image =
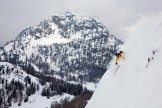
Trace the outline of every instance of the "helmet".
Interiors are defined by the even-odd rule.
[[[119,53],[123,53],[123,51],[119,51]]]

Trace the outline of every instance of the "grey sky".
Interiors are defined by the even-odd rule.
[[[126,35],[124,31],[125,28],[130,26],[140,20],[142,16],[151,16],[159,14],[162,10],[162,0],[0,0],[0,45],[4,44],[7,41],[9,41],[15,38],[20,32],[22,30],[28,27],[36,25],[45,18],[54,15],[52,14],[63,13],[68,10],[78,14],[87,14],[94,17],[98,18],[102,21],[105,26],[107,26],[110,31],[110,33],[114,34],[120,37]]]

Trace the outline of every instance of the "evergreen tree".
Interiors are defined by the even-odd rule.
[[[28,103],[29,98],[27,94],[24,99],[25,104],[27,101]]]

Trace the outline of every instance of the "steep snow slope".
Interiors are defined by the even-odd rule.
[[[94,94],[86,107],[87,108],[143,108],[161,108],[162,106],[162,65],[161,67],[162,61],[162,30],[161,32],[162,24],[161,20],[162,18],[162,14],[157,17],[148,18],[144,17],[143,20],[136,25],[130,28],[129,29],[130,33],[130,37],[127,42],[122,49],[126,53],[126,57],[125,60],[121,60],[118,67],[115,64],[113,60],[109,69],[104,75],[101,80]],[[149,58],[149,63],[148,61]]]

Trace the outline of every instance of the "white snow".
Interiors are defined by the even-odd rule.
[[[35,71],[39,72],[40,70],[39,69],[35,64],[31,63],[32,66],[34,67]]]
[[[8,66],[13,67],[13,65],[7,62],[0,62],[0,65]]]
[[[71,39],[71,41],[82,37],[80,36],[82,35],[81,32],[77,32],[77,33],[72,35],[70,41]]]
[[[50,108],[51,103],[55,101],[56,102],[60,102],[61,99],[69,98],[71,101],[74,97],[74,96],[67,94],[57,95],[52,97],[51,96],[48,100],[47,97],[42,97],[39,92],[36,93],[33,95],[29,97],[29,101],[25,103],[23,101],[21,106],[17,106],[19,105],[17,103],[12,105],[12,107],[10,108]]]
[[[11,83],[12,79],[19,81],[18,80],[23,83],[24,83],[24,78],[27,76],[29,76],[33,82],[38,83],[38,82],[37,78],[32,76],[32,75],[27,74],[26,72],[21,69],[21,67],[14,65],[11,64],[7,62],[0,62],[0,66],[5,66],[5,72],[7,68],[7,66],[10,70],[10,74],[8,75],[4,74],[4,76],[2,73],[1,78],[4,78],[8,80],[9,83],[10,81]],[[14,69],[15,70],[11,71],[12,67]],[[17,72],[18,69],[18,74]]]
[[[38,44],[39,45],[50,45],[54,43],[67,43],[70,41],[68,39],[61,37],[63,36],[57,35],[49,35],[48,37],[44,37],[40,39],[36,40],[33,39],[32,41],[32,45],[36,45],[35,46]]]
[[[130,33],[130,37],[122,49],[126,54],[126,56],[125,60],[120,60],[119,62],[119,66],[116,66],[114,61],[112,61],[110,68],[109,68],[100,81],[96,90],[94,94],[86,107],[87,108],[162,108],[162,65],[161,67],[162,61],[162,25],[162,14],[157,17],[152,17],[150,18],[144,17],[142,21],[130,28],[129,29]],[[150,62],[148,64],[148,58],[151,58]],[[157,53],[153,54],[153,52],[154,51]]]
[[[13,49],[13,46],[14,42],[12,42],[10,43],[4,47],[4,50],[8,52],[12,49]]]
[[[89,82],[85,83],[85,85],[83,82],[83,85],[82,83],[83,87],[85,87],[89,90],[94,91],[96,90],[97,84]]]

